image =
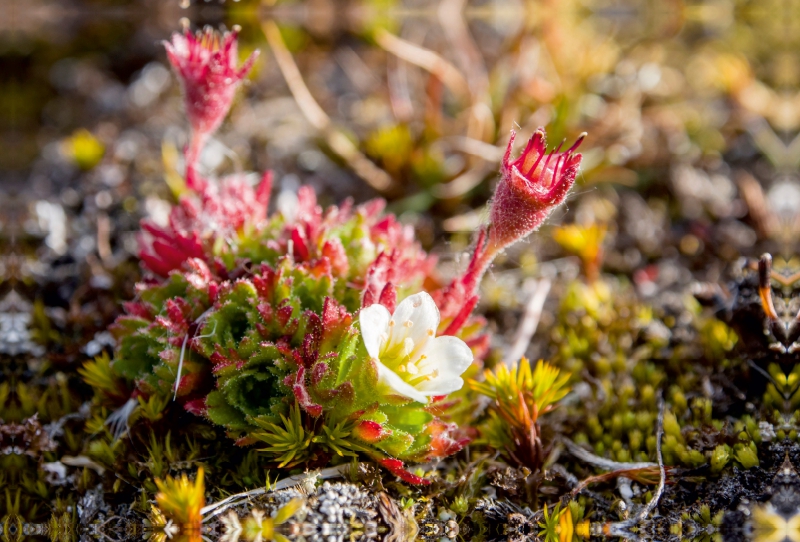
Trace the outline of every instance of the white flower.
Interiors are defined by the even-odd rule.
[[[392,316],[384,305],[374,304],[361,310],[359,317],[362,336],[368,354],[376,364],[378,369],[379,386],[386,392],[403,396],[425,404],[429,396],[446,395],[460,389],[464,385],[461,376],[474,360],[472,352],[465,342],[454,336],[435,336],[440,320],[439,311],[429,293],[422,292],[407,297],[397,307]]]

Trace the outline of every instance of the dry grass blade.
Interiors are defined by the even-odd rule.
[[[780,224],[777,215],[774,213],[759,181],[745,171],[740,171],[736,180],[741,195],[755,224],[760,237],[763,239],[767,239],[775,235],[780,230]]]
[[[284,78],[293,96],[304,115],[314,127],[321,131],[327,130],[332,122],[313,97],[305,83],[299,69],[285,43],[276,24],[269,20],[262,23],[262,28]]]
[[[630,533],[629,529],[642,523],[647,517],[657,506],[664,492],[666,485],[666,481],[667,469],[664,464],[662,452],[662,442],[664,431],[664,416],[665,404],[660,392],[658,398],[659,410],[657,421],[656,442],[656,452],[658,463],[659,480],[657,489],[648,503],[640,509],[636,515],[624,521],[615,523],[608,526],[608,531],[610,535],[615,536],[628,537]]]
[[[373,188],[380,192],[388,191],[396,184],[390,175],[376,165],[360,152],[351,140],[333,126],[330,118],[314,99],[305,83],[298,67],[284,42],[277,25],[271,20],[262,22],[262,28],[268,42],[283,76],[302,113],[315,128],[323,133],[331,150],[343,159],[353,171]]]
[[[619,462],[598,456],[581,447],[564,436],[560,440],[565,444],[569,452],[576,458],[589,464],[602,469],[611,471],[643,469],[656,467],[658,463],[648,462]]]
[[[525,307],[525,312],[515,333],[512,345],[509,349],[506,358],[506,364],[511,364],[515,362],[524,355],[537,328],[542,312],[544,305],[551,287],[551,281],[545,277],[535,282],[533,292],[528,302]]]
[[[653,485],[659,482],[658,476],[659,472],[658,467],[639,467],[641,468],[621,469],[589,477],[581,481],[571,492],[573,496],[577,495],[591,484],[596,483],[609,481],[621,477],[636,481],[640,483]]]
[[[438,17],[445,36],[451,44],[457,60],[462,69],[466,73],[469,86],[473,95],[479,96],[483,99],[489,88],[489,77],[485,63],[481,54],[479,48],[470,34],[464,16],[467,5],[466,0],[444,0],[439,4]]]
[[[428,71],[435,76],[459,99],[469,103],[471,99],[468,82],[457,68],[438,54],[394,35],[383,29],[379,29],[375,35],[375,39],[380,47],[406,61]]]
[[[97,221],[97,251],[103,264],[107,269],[113,267],[113,255],[110,240],[111,236],[112,224],[107,214],[102,212],[98,214]]]
[[[444,199],[459,198],[477,186],[489,175],[496,170],[496,166],[484,163],[466,171],[450,181],[433,187],[432,192],[437,198]]]

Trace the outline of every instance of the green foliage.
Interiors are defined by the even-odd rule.
[[[139,405],[138,409],[136,411],[142,418],[150,422],[154,422],[161,419],[170,399],[164,396],[152,395],[146,399],[141,396],[137,398]]]
[[[720,510],[716,514],[712,514],[711,508],[706,503],[699,506],[698,511],[690,515],[691,519],[700,525],[707,527],[713,526],[714,527],[719,527],[722,523],[724,515],[724,510]]]
[[[546,505],[542,512],[543,521],[538,524],[540,528],[539,537],[545,540],[545,542],[560,542],[561,525],[568,515],[571,527],[571,514],[569,508],[561,509],[561,503],[556,503],[551,512]]]
[[[727,464],[730,458],[730,447],[724,444],[720,444],[714,448],[710,461],[712,472],[719,473]]]
[[[113,468],[118,458],[118,454],[122,449],[121,440],[116,440],[110,443],[107,439],[92,440],[88,446],[86,452],[89,457],[97,462],[107,468]]]
[[[718,360],[724,359],[734,347],[738,340],[736,333],[724,323],[715,319],[704,319],[701,325],[700,331],[708,358]]]
[[[544,413],[553,409],[555,404],[567,394],[569,389],[566,385],[570,378],[570,374],[561,374],[560,370],[540,360],[532,372],[529,360],[523,358],[515,368],[509,369],[506,365],[502,365],[494,371],[485,371],[483,382],[475,381],[470,382],[472,389],[498,402],[502,405],[510,405],[524,401],[530,412],[536,413],[531,416],[534,422],[539,413]]]
[[[119,393],[121,382],[114,375],[111,368],[111,360],[108,353],[105,352],[95,357],[93,361],[86,362],[78,371],[86,383],[100,392],[112,395]]]
[[[341,457],[347,456],[352,457],[357,457],[356,450],[365,450],[365,446],[360,446],[348,439],[352,432],[352,424],[343,421],[333,425],[322,425],[320,434],[313,437],[312,441],[317,444]]]
[[[293,466],[308,461],[311,456],[310,446],[313,438],[313,433],[306,431],[303,425],[299,406],[295,405],[290,410],[289,419],[281,413],[281,426],[256,417],[255,421],[262,430],[252,433],[253,437],[268,444],[267,448],[260,449],[279,463],[278,467]]]
[[[194,480],[190,480],[185,474],[178,478],[167,477],[164,481],[157,478],[155,482],[159,492],[156,496],[156,503],[163,516],[174,521],[187,532],[198,532],[202,519],[200,512],[205,503],[204,469],[200,468]]]
[[[530,362],[523,357],[516,366],[510,369],[504,363],[493,371],[485,371],[483,381],[470,380],[469,387],[493,400],[487,416],[480,427],[481,433],[480,443],[484,443],[499,451],[516,464],[536,470],[542,466],[542,444],[537,423],[540,415],[551,411],[556,405],[569,391],[567,384],[571,375],[563,373],[557,368],[540,360],[532,371]]]
[[[749,445],[737,444],[734,448],[735,450],[734,457],[745,469],[749,469],[756,467],[760,464],[755,443],[751,441]]]
[[[462,495],[457,495],[453,500],[450,505],[450,510],[451,510],[460,516],[465,516],[469,510],[470,507],[468,499]]]
[[[413,142],[411,134],[407,126],[400,124],[382,127],[371,134],[364,144],[368,153],[372,155],[380,158],[384,166],[388,171],[396,173],[400,171],[404,164],[406,164],[413,149]]]

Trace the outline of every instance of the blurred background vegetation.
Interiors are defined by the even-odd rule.
[[[442,253],[443,263],[456,258],[486,214],[483,210],[497,177],[498,165],[512,128],[526,137],[538,126],[545,126],[553,144],[586,131],[584,166],[570,206],[552,220],[604,227],[604,266],[630,275],[668,254],[688,258],[689,268],[706,268],[712,280],[720,271],[717,261],[701,257],[709,251],[726,263],[749,251],[760,238],[771,248],[791,242],[800,194],[791,172],[800,161],[800,142],[793,139],[800,124],[798,5],[790,2],[597,0],[475,1],[231,1],[180,0],[25,2],[13,0],[0,37],[4,73],[0,103],[3,114],[0,161],[3,242],[26,235],[43,238],[52,255],[96,256],[101,267],[130,258],[140,216],[163,220],[171,194],[168,184],[182,168],[176,151],[187,142],[178,85],[167,66],[161,42],[185,26],[242,26],[242,58],[257,48],[264,52],[227,121],[202,158],[207,172],[275,170],[280,198],[291,198],[300,184],[312,185],[327,203],[384,195],[402,219],[415,225],[426,246]],[[561,247],[543,236],[532,241],[538,250],[507,255],[524,269],[562,254]]]
[[[141,275],[135,257],[139,219],[165,220],[187,133],[178,83],[168,66],[161,42],[180,29],[241,25],[241,57],[258,48],[263,52],[229,116],[201,158],[207,172],[275,170],[277,201],[292,201],[300,184],[312,185],[324,204],[383,196],[403,221],[413,224],[426,247],[439,254],[443,275],[455,266],[481,220],[512,128],[525,140],[537,126],[545,126],[552,145],[586,131],[583,168],[570,201],[537,236],[506,254],[485,282],[481,310],[490,316],[498,349],[557,359],[577,374],[591,363],[593,377],[625,371],[636,332],[652,333],[647,355],[655,358],[664,330],[631,297],[649,299],[658,292],[681,291],[694,279],[717,282],[727,266],[741,256],[793,249],[800,220],[800,186],[795,175],[800,159],[800,4],[782,1],[540,0],[373,0],[351,1],[11,0],[0,20],[0,278],[0,354],[5,362],[0,370],[0,419],[16,423],[38,414],[43,424],[76,412],[92,394],[75,372],[82,362],[111,345],[105,331]],[[516,333],[529,296],[556,275],[570,280],[556,282],[536,333],[550,333],[551,343]],[[724,328],[705,322],[709,337],[698,348],[726,353],[735,341]],[[657,377],[643,370],[630,394],[650,380],[644,434],[652,434]],[[619,289],[568,286],[581,273],[591,284],[600,272],[621,276]],[[23,507],[49,495],[43,480],[24,480]],[[611,446],[598,445],[604,421],[594,418],[580,436],[593,442],[599,455]],[[62,438],[58,457],[81,452],[80,437]],[[39,461],[37,454],[53,454],[46,441],[29,457],[7,456],[5,462]],[[667,321],[669,329],[687,324],[682,300]],[[672,454],[690,465],[696,458],[679,446]],[[82,490],[92,486],[91,469],[84,469]],[[593,317],[579,320],[568,315],[579,309]],[[609,399],[608,415],[618,407]]]
[[[580,191],[593,201],[619,198],[622,189],[636,189],[650,213],[669,214],[674,205],[689,205],[693,217],[703,213],[741,218],[745,210],[735,205],[741,181],[733,170],[739,166],[765,181],[792,168],[798,158],[788,139],[799,125],[797,6],[790,2],[564,1],[325,1],[87,1],[12,3],[0,40],[4,69],[0,107],[4,111],[0,157],[5,202],[21,196],[28,207],[41,199],[66,208],[82,205],[135,216],[157,212],[168,193],[163,182],[162,143],[179,148],[186,141],[177,85],[167,67],[160,42],[183,25],[242,26],[242,57],[257,48],[264,52],[244,94],[204,159],[207,169],[275,169],[280,186],[292,192],[300,182],[310,184],[334,200],[384,195],[432,243],[443,232],[470,232],[483,217],[481,211],[496,178],[499,160],[512,128],[527,134],[542,124],[554,142],[588,131]],[[591,212],[610,222],[620,205],[598,205]],[[121,220],[113,225],[135,228],[136,220]],[[97,201],[77,202],[89,191]]]

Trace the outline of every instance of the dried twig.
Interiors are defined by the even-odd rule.
[[[637,523],[645,519],[650,512],[656,507],[664,491],[666,482],[666,469],[663,461],[662,448],[665,403],[659,392],[659,412],[657,422],[656,445],[656,451],[660,477],[658,488],[650,501],[639,513],[636,518]]]
[[[598,456],[588,451],[576,444],[566,437],[559,439],[564,443],[571,454],[578,459],[584,462],[604,470],[612,471],[625,469],[630,470],[656,467],[659,464],[652,462],[618,462]]]
[[[640,524],[657,506],[664,491],[666,483],[666,469],[664,465],[662,453],[663,424],[665,404],[659,391],[658,403],[659,401],[659,412],[657,422],[656,445],[656,451],[659,470],[659,485],[650,501],[633,517],[621,522],[613,523],[607,526],[607,531],[610,536],[626,537],[630,536],[630,528]]]
[[[321,479],[326,479],[337,478],[343,476],[347,470],[351,468],[350,463],[337,466],[290,476],[278,482],[270,487],[261,487],[248,491],[232,495],[218,502],[207,505],[200,510],[201,515],[203,515],[203,522],[207,522],[212,518],[239,504],[250,499],[270,492],[283,490],[303,485],[310,480],[314,482]]]
[[[658,394],[659,412],[657,420],[656,445],[657,463],[642,462],[636,463],[622,463],[609,460],[597,456],[585,450],[566,438],[561,439],[573,455],[577,458],[598,467],[611,470],[610,472],[588,478],[582,481],[572,490],[571,494],[576,495],[590,484],[623,477],[643,483],[654,483],[655,467],[658,467],[658,486],[651,500],[634,516],[624,521],[605,524],[603,528],[605,535],[627,538],[631,536],[630,528],[640,524],[654,510],[663,494],[665,488],[667,471],[663,461],[662,446],[664,412],[665,406],[661,393]]]
[[[619,469],[598,475],[591,476],[581,481],[571,492],[573,496],[577,495],[592,483],[605,482],[615,479],[624,478],[637,481],[641,483],[655,483],[655,476],[657,472],[655,465],[650,467],[632,468]]]
[[[223,500],[206,506],[201,509],[200,512],[203,517],[203,522],[206,522],[234,506],[253,497],[267,493],[267,487],[260,487],[255,489],[248,491],[231,495]]]

